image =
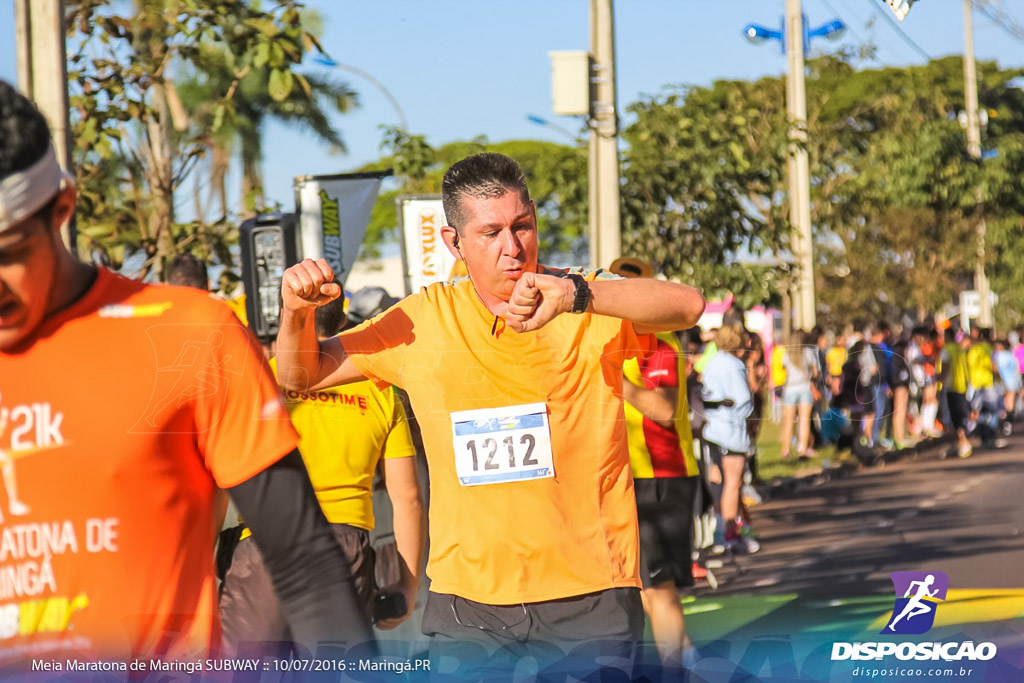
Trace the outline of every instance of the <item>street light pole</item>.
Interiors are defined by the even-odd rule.
[[[801,4],[801,0],[786,0],[785,36],[788,61],[787,90],[787,108],[790,121],[790,150],[788,164],[790,191],[790,208],[791,220],[795,228],[793,250],[798,269],[797,278],[797,299],[794,306],[797,327],[806,331],[814,327],[816,322],[812,229],[810,213],[810,187],[808,154],[806,149],[807,134],[804,53],[805,34]]]
[[[314,61],[322,65],[347,71],[361,77],[376,87],[388,100],[395,110],[399,120],[400,127],[402,131],[408,132],[408,126],[406,117],[404,112],[397,100],[387,88],[379,81],[370,74],[356,67],[346,64],[340,63],[329,57],[325,56],[314,58]]]
[[[616,107],[613,0],[590,0],[590,52],[593,57],[592,90],[594,94],[589,122],[590,130],[588,163],[589,189],[589,205],[590,261],[592,268],[608,267],[621,253],[621,238],[617,111]]]
[[[964,73],[967,125],[967,143],[969,156],[980,162],[982,155],[976,67],[974,54],[972,0],[964,0],[964,22],[965,38]],[[977,244],[977,262],[975,272],[975,288],[978,293],[980,307],[978,323],[983,327],[992,327],[993,320],[988,279],[985,273],[985,258],[986,224],[983,212],[981,190],[979,186],[976,191],[977,204],[975,212]]]
[[[788,59],[787,92],[787,111],[790,122],[789,137],[791,141],[787,163],[788,171],[791,224],[795,227],[791,245],[797,268],[796,277],[793,286],[795,293],[793,304],[794,322],[797,329],[811,330],[816,324],[816,315],[812,229],[810,211],[810,179],[808,155],[806,148],[807,134],[804,56],[811,39],[819,37],[835,39],[846,30],[842,21],[834,19],[813,29],[806,26],[800,0],[786,0],[786,14],[780,31],[755,24],[746,25],[744,32],[748,39],[755,42],[771,39],[779,40]]]

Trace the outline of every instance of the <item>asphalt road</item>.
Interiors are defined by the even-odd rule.
[[[856,681],[859,662],[829,660],[834,643],[903,639],[949,642],[993,642],[999,651],[994,661],[973,664],[973,674],[930,677],[929,681],[1024,681],[1024,488],[1024,435],[1010,438],[1005,449],[982,451],[967,459],[941,458],[938,450],[807,488],[753,508],[753,521],[761,537],[762,551],[753,555],[718,558],[723,566],[712,569],[719,582],[717,590],[702,581],[684,600],[687,632],[698,650],[692,681],[744,680],[781,681],[800,680]],[[933,626],[922,636],[894,636],[885,632],[897,597],[890,575],[894,571],[946,572],[950,589],[935,611]],[[776,657],[774,666],[762,665],[763,656]],[[915,677],[883,677],[876,680],[919,680]],[[875,668],[894,663],[871,661]]]
[[[978,450],[969,459],[941,458],[938,450],[923,454],[916,459],[862,470],[849,477],[835,480],[753,508],[753,520],[761,541],[761,551],[754,555],[723,559],[723,567],[713,570],[720,583],[717,592],[702,584],[695,595],[766,595],[795,593],[802,597],[842,597],[893,593],[889,573],[901,570],[941,570],[949,576],[951,588],[1024,588],[1024,435],[1010,437],[1006,449]]]

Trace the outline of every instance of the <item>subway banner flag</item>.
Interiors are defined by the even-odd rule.
[[[299,236],[300,258],[325,258],[335,273],[335,281],[343,285],[357,256],[369,223],[372,210],[376,201],[382,178],[391,175],[391,170],[378,172],[308,176],[301,176],[294,179],[296,210],[299,216]]]
[[[885,0],[897,18],[901,21],[906,17],[916,0]]]

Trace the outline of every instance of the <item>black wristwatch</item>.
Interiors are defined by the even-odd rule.
[[[587,311],[591,298],[591,291],[587,282],[584,277],[578,274],[568,274],[567,277],[573,281],[575,285],[575,294],[572,307],[570,312],[576,314],[581,314]]]

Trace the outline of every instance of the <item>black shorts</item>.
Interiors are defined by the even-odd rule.
[[[639,527],[640,545],[641,578],[645,588],[672,582],[679,588],[693,586],[692,563],[692,540],[694,503],[700,477],[664,477],[660,478],[639,478],[634,481]]]
[[[965,394],[951,392],[947,392],[947,399],[952,425],[955,430],[965,429],[967,424],[967,420],[969,413],[969,405]]]
[[[598,592],[547,601],[512,605],[495,605],[476,602],[454,595],[429,592],[422,617],[422,632],[431,638],[429,658],[439,666],[443,660],[457,663],[459,680],[487,680],[508,678],[522,657],[533,657],[540,668],[566,666],[566,656],[576,653],[571,662],[574,667],[582,666],[586,673],[600,672],[601,668],[622,666],[626,672],[631,672],[638,645],[643,639],[645,619],[639,590],[635,588],[614,588]],[[582,653],[591,658],[589,667],[580,658]],[[598,655],[606,656],[606,660],[597,659]]]
[[[724,449],[719,445],[709,441],[702,440],[709,458],[713,464],[720,468],[722,467],[722,456],[732,456],[745,458],[749,457],[748,454],[742,453],[732,452]]]

